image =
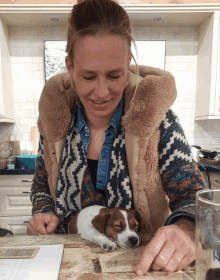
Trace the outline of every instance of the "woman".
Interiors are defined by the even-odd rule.
[[[41,135],[31,198],[33,205],[33,217],[29,222],[27,234],[51,234],[68,233],[67,228],[72,218],[80,209],[97,204],[112,208],[118,206],[130,209],[135,209],[141,214],[143,231],[154,232],[154,236],[147,246],[137,267],[137,274],[141,277],[150,267],[155,270],[174,271],[180,270],[195,260],[195,193],[204,187],[201,175],[193,158],[188,144],[177,117],[170,108],[176,97],[175,80],[169,72],[150,67],[129,65],[132,57],[131,50],[131,40],[135,44],[131,35],[131,25],[126,11],[114,1],[106,0],[87,0],[74,6],[69,18],[68,24],[66,68],[68,72],[56,75],[45,84],[39,104],[39,114],[38,127]]]

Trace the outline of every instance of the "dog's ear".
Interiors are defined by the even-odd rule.
[[[77,218],[79,213],[78,213],[74,215],[71,219],[68,225],[68,233],[71,234],[76,234],[78,233],[77,228]]]
[[[141,217],[138,211],[136,210],[134,210],[135,218],[138,222],[139,226],[138,225],[138,230],[136,231],[140,232],[142,227],[141,226]]]
[[[103,233],[105,233],[105,228],[106,222],[110,215],[110,214],[108,210],[109,209],[102,209],[103,211],[94,217],[92,221],[93,226],[100,232]]]

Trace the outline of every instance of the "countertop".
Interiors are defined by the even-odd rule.
[[[195,280],[195,262],[194,262],[181,271],[175,272],[152,271],[151,268],[143,277],[138,277],[135,272],[136,266],[141,256],[146,245],[152,237],[152,235],[145,236],[144,241],[140,241],[140,246],[134,250],[128,250],[120,248],[112,252],[105,252],[97,245],[80,238],[79,235],[72,235],[55,235],[45,236],[41,235],[35,236],[27,236],[1,237],[0,240],[0,247],[19,246],[29,246],[57,244],[64,244],[64,248],[58,280],[65,280],[69,279],[80,280],[131,280],[136,279],[140,280],[144,279],[153,280],[168,279],[179,280],[177,279],[186,280]]]
[[[200,171],[204,171],[203,170],[204,167],[207,172],[211,172],[215,173],[220,174],[220,165],[208,163],[203,162],[199,161],[198,163],[197,161],[198,166],[199,166]],[[201,169],[200,167],[201,165],[202,167]]]

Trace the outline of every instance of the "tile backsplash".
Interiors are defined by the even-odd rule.
[[[196,27],[171,27],[161,27],[137,26],[133,28],[133,34],[134,40],[166,40],[166,59],[165,70],[170,71],[175,78],[177,90],[177,100],[171,108],[178,116],[190,145],[195,144],[200,145],[205,149],[211,149],[220,148],[220,120],[212,120],[201,122],[194,122],[195,112],[196,78],[197,64],[198,30]],[[14,116],[16,124],[10,127],[0,126],[0,134],[1,138],[11,133],[15,135],[17,140],[31,141],[31,127],[37,125],[38,109],[38,103],[44,84],[44,51],[43,40],[66,40],[66,27],[60,27],[49,28],[39,27],[32,28],[22,27],[9,27],[10,41],[10,48],[14,103]]]

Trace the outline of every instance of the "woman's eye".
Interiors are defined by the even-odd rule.
[[[117,79],[121,76],[108,76],[112,79]],[[84,77],[84,79],[89,80],[91,80],[95,78],[96,77]]]
[[[91,80],[95,77],[87,78],[89,77],[85,77],[83,78],[87,80]]]
[[[120,76],[115,77],[117,76],[111,76],[112,79],[118,79]]]

